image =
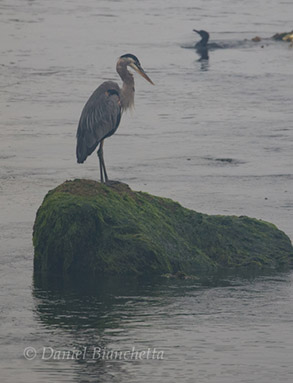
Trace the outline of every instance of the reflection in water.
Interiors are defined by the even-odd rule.
[[[201,71],[208,71],[209,69],[209,60],[201,58],[196,61],[200,62],[200,67]]]
[[[95,381],[96,377],[102,377],[104,381],[121,381],[121,374],[125,378],[125,365],[143,363],[140,359],[142,352],[150,350],[149,357],[154,359],[154,352],[156,345],[148,344],[147,338],[145,346],[139,339],[132,340],[128,338],[127,331],[128,324],[134,321],[137,326],[146,326],[149,318],[153,311],[168,304],[169,300],[167,296],[169,282],[164,281],[162,285],[150,280],[135,280],[130,281],[113,278],[109,280],[99,281],[95,283],[84,280],[67,280],[63,281],[57,278],[48,279],[35,276],[33,293],[35,302],[35,312],[40,322],[50,331],[54,331],[55,335],[47,346],[45,356],[50,356],[50,352],[67,350],[71,356],[79,350],[81,356],[61,364],[60,371],[65,364],[71,363],[73,375],[80,381]]]
[[[208,378],[209,374],[227,374],[232,367],[231,360],[238,373],[243,373],[246,365],[254,366],[256,372],[261,365],[261,361],[254,356],[252,362],[251,353],[259,352],[264,341],[268,346],[273,341],[276,353],[283,335],[279,325],[279,316],[277,308],[288,293],[287,288],[290,278],[289,274],[274,274],[263,277],[254,277],[250,275],[248,279],[220,275],[202,280],[181,280],[160,278],[153,280],[136,279],[128,280],[110,279],[94,283],[80,280],[46,280],[35,276],[33,294],[37,321],[50,333],[50,341],[45,345],[55,350],[78,350],[86,357],[62,362],[50,361],[42,365],[42,370],[52,376],[52,367],[60,376],[66,367],[66,381],[82,381],[97,381],[97,376],[102,382],[137,381],[138,377],[147,376],[156,369],[161,382],[169,382],[169,372],[175,360],[178,376],[190,378],[194,375],[195,368],[186,357],[196,359],[196,371],[205,371],[203,377]],[[114,357],[123,351],[131,352],[133,348],[137,351],[158,349],[164,353],[163,360],[130,360]],[[205,368],[207,357],[213,359],[215,367],[209,364],[209,371]],[[288,308],[288,318],[292,311]],[[264,334],[265,338],[260,338],[260,334]],[[99,354],[95,353],[95,348],[99,350]]]
[[[142,304],[147,304],[148,311],[152,305],[168,305],[170,296],[170,288],[180,294],[187,288],[199,289],[203,283],[197,280],[185,281],[163,278],[159,277],[151,279],[136,278],[128,279],[114,277],[102,280],[95,281],[76,279],[63,279],[56,277],[46,278],[35,274],[33,294],[35,298],[36,311],[41,321],[50,326],[57,326],[64,329],[72,329],[77,327],[80,329],[97,329],[100,336],[108,329],[118,329],[120,325],[120,321],[132,317],[136,306]],[[214,275],[209,283],[214,283]]]

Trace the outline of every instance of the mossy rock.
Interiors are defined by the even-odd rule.
[[[221,269],[238,269],[242,267],[272,268],[289,267],[293,254],[293,250],[289,238],[272,224],[243,216],[211,216],[190,210],[169,199],[157,197],[146,193],[132,191],[127,185],[120,183],[105,185],[95,181],[78,179],[73,181],[67,181],[48,193],[37,213],[33,234],[35,272],[40,272],[48,274],[60,273],[67,275],[85,274],[89,278],[101,275],[150,275],[183,273],[187,275],[197,275],[215,272]]]
[[[289,38],[285,38],[291,36],[293,33],[293,29],[291,32],[287,32],[277,33],[276,34],[272,36],[272,39],[279,41],[293,41]]]

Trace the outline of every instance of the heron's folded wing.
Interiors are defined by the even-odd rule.
[[[121,117],[121,112],[120,99],[118,91],[109,89],[106,90],[98,88],[92,95],[86,104],[81,115],[77,132],[77,157],[84,161],[86,157],[94,151],[100,141],[114,133],[118,127]]]

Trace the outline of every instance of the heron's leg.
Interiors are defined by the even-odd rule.
[[[103,159],[103,168],[104,172],[105,182],[106,184],[108,182],[108,178],[105,165],[104,158]]]
[[[104,183],[104,179],[105,179],[105,183],[108,182],[108,178],[105,165],[103,154],[103,147],[104,141],[103,139],[100,143],[100,145],[98,151],[98,155],[100,163],[100,168],[101,182]]]
[[[97,152],[97,154],[99,158],[100,174],[100,179],[101,183],[104,183],[103,170],[103,164],[102,160],[103,154],[103,141],[101,141],[99,148]]]

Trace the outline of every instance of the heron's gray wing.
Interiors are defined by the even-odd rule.
[[[115,132],[119,125],[121,117],[120,92],[119,86],[115,83],[111,82],[105,82],[98,88],[96,90],[89,99],[83,109],[80,119],[77,132],[77,144],[76,153],[78,162],[81,163],[95,150],[101,140],[111,135]]]

